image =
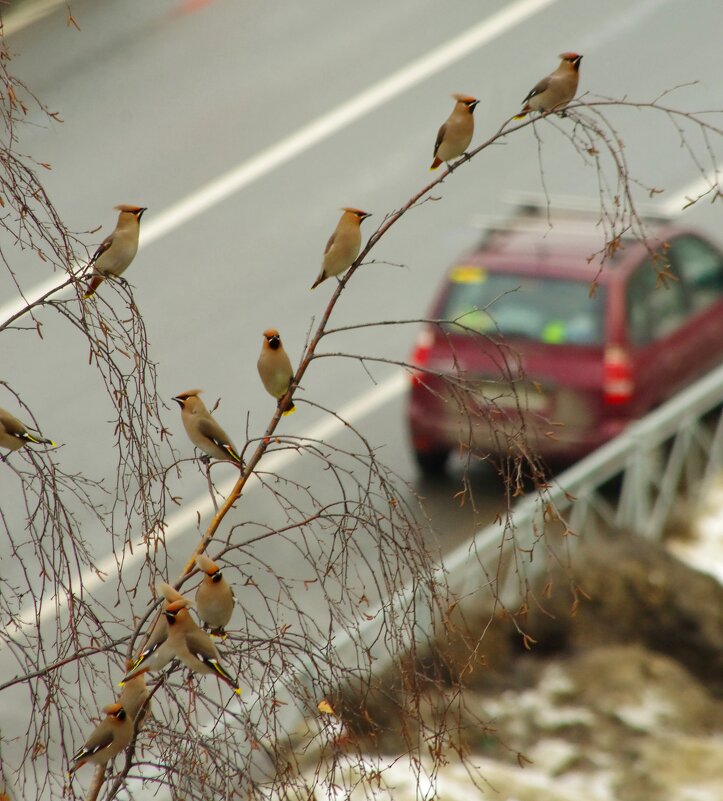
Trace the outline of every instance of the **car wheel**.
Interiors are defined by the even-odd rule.
[[[414,454],[417,465],[422,473],[429,476],[443,474],[449,457],[450,452],[447,450],[421,451],[415,450]]]

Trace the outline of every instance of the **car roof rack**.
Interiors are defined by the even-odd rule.
[[[504,217],[480,215],[473,219],[474,227],[482,229],[486,232],[486,237],[492,234],[505,232],[516,233],[550,232],[556,235],[594,233],[591,229],[599,226],[604,218],[599,204],[589,199],[563,195],[552,196],[536,193],[521,193],[512,193],[505,198],[505,203],[513,207],[512,213]],[[665,213],[657,205],[636,203],[635,212],[644,223],[657,227],[672,222],[673,216]],[[621,223],[621,219],[610,219],[608,224]]]

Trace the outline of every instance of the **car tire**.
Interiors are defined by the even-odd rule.
[[[421,451],[415,450],[414,455],[417,466],[423,475],[428,476],[443,475],[450,453],[448,450]]]

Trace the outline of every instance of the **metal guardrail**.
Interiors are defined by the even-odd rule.
[[[544,496],[528,496],[516,505],[509,520],[487,526],[448,555],[432,580],[462,611],[478,607],[495,596],[510,609],[522,603],[525,588],[546,571],[551,559],[567,558],[581,536],[589,536],[598,528],[625,530],[653,539],[661,539],[680,491],[684,488],[688,502],[694,502],[723,463],[723,364],[560,475]],[[430,584],[403,588],[392,600],[374,610],[353,637],[346,632],[333,638],[332,645],[341,664],[351,664],[363,654],[373,674],[380,675],[405,648],[397,634],[393,650],[386,646],[385,617],[391,614],[413,616],[414,626],[407,629],[407,647],[411,644],[412,632],[427,641],[433,628]],[[620,492],[606,493],[604,485],[614,479],[621,479]]]

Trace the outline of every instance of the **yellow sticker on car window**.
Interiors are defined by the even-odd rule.
[[[483,267],[468,265],[463,265],[455,267],[451,272],[450,280],[455,283],[481,283],[485,281],[487,277],[486,271]]]

